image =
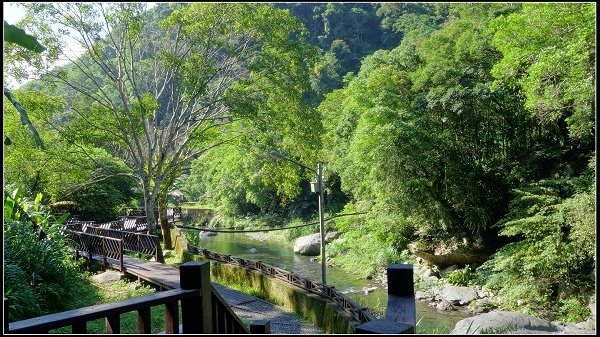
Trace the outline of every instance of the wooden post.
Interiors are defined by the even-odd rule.
[[[182,321],[183,329],[182,333],[214,333],[212,318],[213,315],[211,303],[212,293],[210,279],[210,262],[188,262],[180,266],[180,287],[183,289],[196,289],[200,291],[200,298],[194,298],[181,301],[182,311]]]
[[[271,331],[270,320],[254,320],[249,324],[250,333],[255,334],[271,334]]]
[[[119,271],[121,272],[125,271],[123,270],[124,262],[124,252],[123,241],[122,239],[118,241],[119,249]]]
[[[86,321],[82,321],[82,322],[72,324],[71,328],[72,332],[72,334],[87,334],[87,323]]]
[[[414,291],[413,270],[413,266],[409,264],[389,264],[387,269],[388,287],[388,298],[385,316],[385,320],[396,322],[412,326],[413,328],[412,334],[416,326],[416,309]]]

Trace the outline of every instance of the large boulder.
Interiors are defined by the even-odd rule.
[[[317,233],[301,237],[300,237],[295,241],[294,248],[294,252],[301,255],[312,256],[316,256],[320,255],[320,233]]]
[[[479,315],[466,318],[458,322],[451,334],[488,334],[493,333],[497,334],[508,333],[544,333],[559,332],[559,328],[549,321],[533,317],[529,315],[521,313],[501,311],[492,311]]]
[[[419,242],[414,242],[409,245],[410,252],[417,257],[423,259],[427,264],[437,266],[440,271],[452,265],[456,265],[460,268],[461,266],[470,265],[472,268],[480,265],[487,260],[490,253],[485,248],[477,247],[458,246],[445,249],[435,249]]]
[[[475,289],[468,287],[455,286],[447,285],[444,289],[442,293],[442,299],[451,303],[457,303],[461,305],[467,304],[477,298],[477,293]]]

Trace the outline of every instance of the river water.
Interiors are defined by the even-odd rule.
[[[208,236],[198,235],[196,230],[188,230],[188,239],[191,239],[190,243],[209,250],[242,258],[254,260],[290,271],[297,275],[315,282],[321,282],[321,266],[320,261],[310,257],[295,254],[291,246],[282,242],[276,242],[257,239],[256,237],[238,233],[220,233],[215,236]],[[358,277],[352,273],[339,268],[327,267],[326,276],[328,285],[333,286],[356,302],[367,308],[385,308],[387,301],[387,291],[375,282]],[[424,303],[416,301],[417,333],[447,333],[452,330],[455,324],[466,316],[457,312],[440,312]],[[367,294],[363,291],[363,287],[378,287],[373,291]],[[376,310],[371,312],[377,316]]]

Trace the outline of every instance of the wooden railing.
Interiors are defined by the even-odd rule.
[[[147,220],[145,216],[123,216],[114,221],[109,222],[95,225],[93,226],[107,229],[111,229],[125,231],[133,232],[148,233],[148,227]]]
[[[87,333],[87,323],[93,320],[104,318],[106,323],[105,333],[121,333],[120,320],[122,314],[130,312],[137,312],[137,334],[151,333],[151,308],[163,305],[165,309],[164,333],[178,333],[180,329],[179,307],[181,310],[181,332],[185,334],[192,333],[249,333],[249,329],[244,325],[210,283],[210,269],[209,262],[189,262],[180,266],[180,283],[181,289],[168,290],[137,298],[111,303],[92,306],[38,317],[10,323],[6,326],[4,333],[45,334],[54,329],[71,326],[72,333]],[[8,315],[6,298],[4,304],[5,311],[4,316],[6,323]]]
[[[211,302],[211,306],[213,314],[212,320],[215,333],[222,334],[239,334],[248,333],[247,328],[222,297],[215,288],[211,284],[212,293]]]
[[[158,236],[134,232],[111,229],[107,229],[93,226],[88,226],[86,229],[86,233],[123,240],[123,249],[126,251],[153,256],[158,259],[158,248],[159,240]]]
[[[375,320],[376,318],[368,312],[332,286],[328,286],[305,279],[285,270],[265,264],[259,261],[248,260],[220,253],[212,252],[206,249],[200,249],[194,246],[188,245],[188,249],[191,253],[199,255],[209,259],[242,267],[258,271],[267,275],[291,284],[308,291],[319,295],[336,303],[349,318],[360,324]]]
[[[111,258],[117,260],[119,265],[119,270],[123,271],[123,259],[124,249],[123,240],[118,238],[114,238],[92,234],[74,231],[67,229],[63,229],[64,234],[72,247],[76,252],[76,258],[78,257],[80,252],[85,252],[89,260],[95,257],[99,258],[105,266],[107,263],[107,258]]]

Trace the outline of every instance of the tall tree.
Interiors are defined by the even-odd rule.
[[[502,59],[494,66],[493,73],[497,78],[512,82],[522,88],[526,98],[526,106],[545,126],[566,123],[569,137],[584,142],[591,142],[594,136],[595,102],[595,76],[596,46],[595,35],[596,3],[549,3],[547,4],[523,4],[523,10],[513,14],[499,17],[490,27],[494,34],[493,43],[503,55]]]
[[[29,23],[42,34],[68,35],[85,51],[84,56],[70,60],[77,71],[69,72],[58,69],[51,71],[45,79],[59,83],[75,93],[70,101],[69,116],[73,122],[65,125],[62,131],[71,133],[73,141],[82,142],[93,140],[123,160],[133,171],[132,176],[141,184],[150,233],[155,233],[157,228],[154,210],[159,195],[176,171],[217,143],[204,136],[222,123],[217,123],[229,114],[225,99],[227,90],[237,83],[239,87],[260,79],[276,79],[278,73],[302,63],[303,59],[295,56],[294,52],[303,45],[306,35],[298,21],[285,12],[262,4],[189,4],[185,5],[161,4],[152,10],[146,10],[146,3],[57,3],[27,5],[30,12],[36,14]],[[63,57],[69,57],[62,46]],[[168,235],[163,227],[164,237]]]

